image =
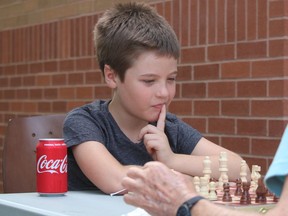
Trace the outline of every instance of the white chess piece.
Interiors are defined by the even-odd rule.
[[[220,176],[218,182],[218,189],[222,191],[223,189],[223,183],[225,182],[229,182],[229,179],[227,174],[228,170],[227,163],[228,159],[227,158],[227,153],[225,152],[220,152],[219,161],[219,168]]]
[[[217,200],[216,187],[216,183],[212,181],[212,182],[209,183],[209,188],[210,190],[208,199],[212,201],[213,201]]]
[[[200,195],[208,199],[209,197],[209,185],[208,187],[209,183],[209,180],[205,177],[200,177]]]
[[[240,177],[242,182],[247,182],[247,164],[245,160],[243,160],[241,161],[240,170]]]
[[[203,163],[204,167],[203,172],[205,178],[206,176],[208,180],[210,180],[212,171],[211,170],[211,161],[209,156],[205,156],[205,160],[204,158]]]
[[[199,193],[200,193],[200,178],[198,176],[194,176],[193,181],[195,189],[196,192]]]

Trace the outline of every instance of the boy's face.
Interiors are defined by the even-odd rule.
[[[161,108],[165,104],[168,106],[175,95],[177,68],[177,60],[172,57],[162,56],[157,55],[153,52],[147,52],[142,54],[135,60],[133,66],[126,71],[124,82],[121,83],[118,79],[117,86],[117,94],[121,101],[121,105],[129,114],[146,121],[150,122],[157,121]]]

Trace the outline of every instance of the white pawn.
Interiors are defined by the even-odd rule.
[[[200,178],[197,176],[196,175],[193,179],[194,187],[195,187],[195,191],[198,193],[200,193]]]
[[[209,186],[210,190],[208,199],[212,201],[213,201],[217,200],[216,187],[216,183],[212,181],[212,182],[209,183]]]
[[[209,197],[209,187],[208,189],[209,185],[208,187],[209,183],[209,180],[205,177],[200,177],[200,195],[208,199]]]

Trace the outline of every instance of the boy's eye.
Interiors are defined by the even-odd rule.
[[[176,77],[172,77],[167,79],[170,81],[176,81]]]
[[[143,80],[143,82],[149,84],[154,82],[154,80]]]

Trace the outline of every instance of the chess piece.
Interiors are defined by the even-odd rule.
[[[267,188],[265,186],[263,181],[263,177],[260,177],[258,180],[258,184],[257,184],[258,186],[256,190],[256,195],[257,195],[255,199],[255,202],[258,203],[266,203],[267,201],[266,196],[267,192]]]
[[[209,197],[209,189],[208,187],[209,183],[209,179],[208,179],[205,177],[200,177],[200,195],[208,199]]]
[[[228,182],[229,182],[228,176],[227,174],[228,170],[227,163],[228,159],[227,158],[227,153],[225,152],[220,152],[219,161],[219,168],[220,176],[218,182],[218,187],[221,192],[223,189],[223,183]]]
[[[251,178],[252,182],[251,180],[251,187],[250,187],[252,192],[255,192],[258,187],[258,181],[261,177],[260,170],[261,172],[261,167],[257,165],[252,165]]]
[[[223,202],[232,202],[232,198],[230,194],[230,187],[229,183],[225,182],[224,184],[223,182],[223,191],[224,191],[222,199]]]
[[[250,182],[242,182],[242,189],[243,189],[241,198],[240,199],[240,204],[247,205],[247,204],[251,204],[251,198],[249,192],[250,186]]]
[[[198,176],[194,176],[193,181],[195,189],[195,190],[198,194],[200,191],[200,178]]]
[[[243,160],[241,161],[240,170],[240,175],[242,183],[247,182],[247,164],[245,160]]]
[[[209,155],[208,157],[207,155],[203,161],[204,168],[203,171],[204,177],[208,178],[209,179],[210,179],[211,173],[212,172],[211,169],[211,161]]]
[[[209,194],[209,198],[208,196],[209,200],[214,201],[218,200],[217,199],[216,187],[216,183],[213,181],[212,180],[209,184],[209,190],[210,188]]]
[[[241,178],[237,178],[239,179],[236,179],[236,189],[234,195],[237,196],[241,196],[242,194],[242,188],[241,190],[242,183]]]

